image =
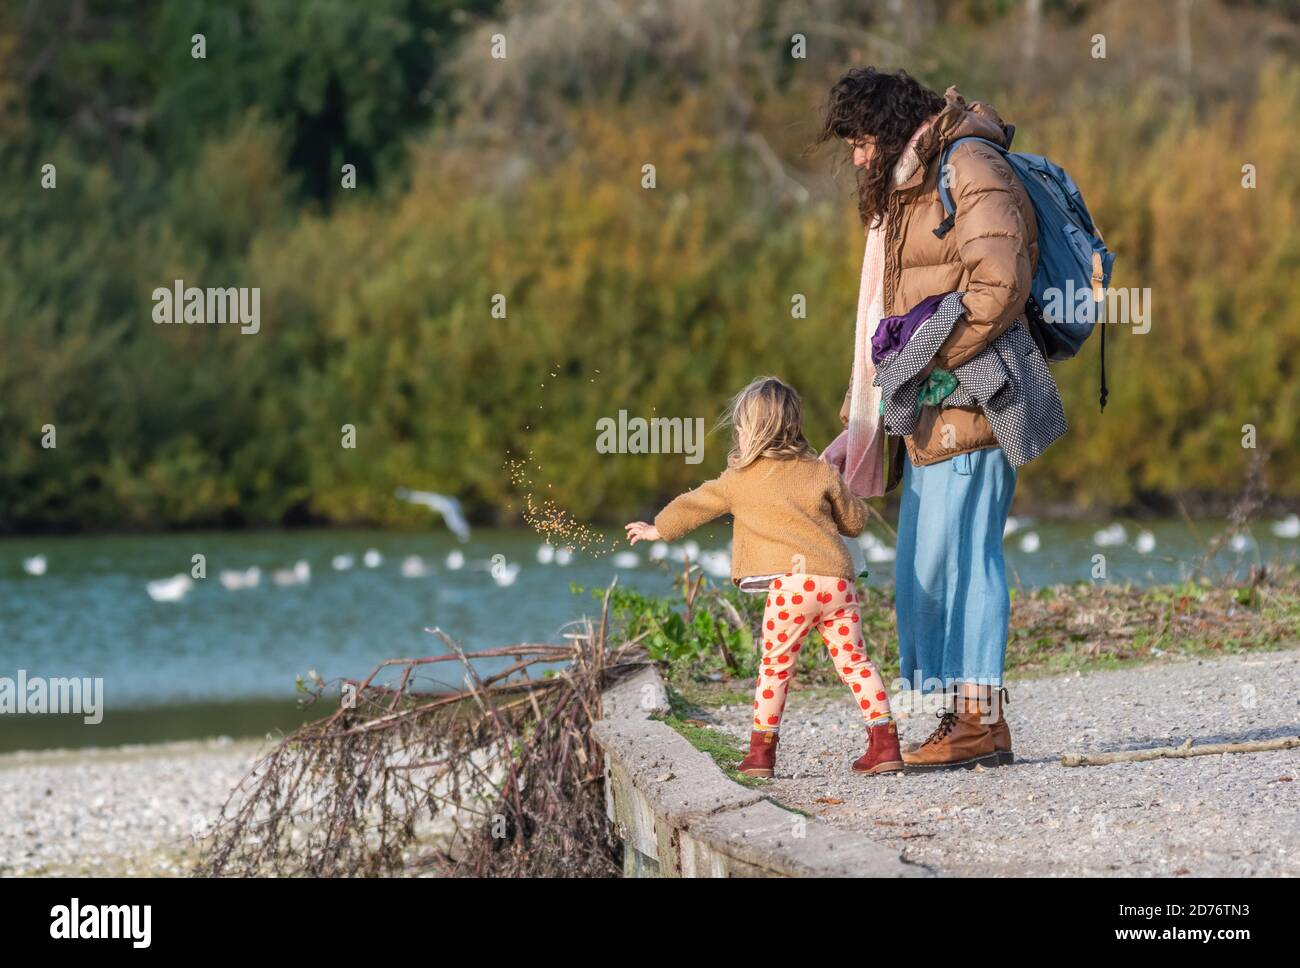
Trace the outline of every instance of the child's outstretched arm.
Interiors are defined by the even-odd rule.
[[[629,541],[633,543],[637,540],[660,540],[673,541],[708,522],[730,511],[731,503],[728,497],[724,473],[722,477],[709,481],[697,488],[681,495],[671,502],[656,516],[652,527],[642,522],[634,522],[626,525]]]
[[[867,519],[866,507],[863,501],[852,493],[840,473],[828,465],[829,472],[833,479],[828,489],[828,496],[834,521],[840,534],[850,537],[858,537],[865,528]]]

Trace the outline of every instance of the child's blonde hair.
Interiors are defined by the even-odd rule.
[[[802,424],[802,403],[798,392],[780,379],[768,376],[755,379],[735,396],[724,414],[721,423],[731,422],[733,439],[727,462],[730,468],[740,469],[748,466],[761,457],[783,460],[818,456],[817,452],[804,438]]]

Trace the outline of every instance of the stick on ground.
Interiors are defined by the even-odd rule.
[[[1186,758],[1197,756],[1284,750],[1300,747],[1300,736],[1266,741],[1257,741],[1238,743],[1207,744],[1202,746],[1193,746],[1190,738],[1180,747],[1163,747],[1111,753],[1093,754],[1066,753],[1062,757],[1062,765],[1068,767],[1105,765],[1117,763],[1147,761],[1166,758]]]

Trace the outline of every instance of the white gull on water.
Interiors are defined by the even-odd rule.
[[[146,590],[150,598],[156,602],[180,602],[194,586],[193,579],[187,574],[178,574],[169,578],[150,581],[146,586]]]
[[[297,561],[292,569],[277,569],[272,574],[272,580],[277,586],[288,587],[306,584],[310,581],[311,571],[309,564],[305,561]]]
[[[256,565],[244,570],[236,569],[224,569],[220,572],[219,579],[223,587],[231,591],[245,590],[257,587],[260,583],[261,571]]]

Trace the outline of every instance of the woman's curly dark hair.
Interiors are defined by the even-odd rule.
[[[886,72],[867,67],[848,71],[833,87],[827,99],[824,122],[817,145],[840,138],[853,142],[868,137],[875,143],[876,153],[866,170],[857,172],[859,211],[864,226],[877,226],[885,214],[892,171],[912,135],[920,124],[945,106],[944,97],[929,89],[902,70]]]

